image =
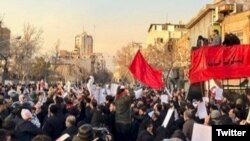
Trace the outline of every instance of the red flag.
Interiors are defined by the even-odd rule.
[[[163,87],[162,74],[162,72],[158,70],[157,70],[149,65],[147,61],[145,60],[140,51],[139,49],[135,56],[129,68],[131,72],[134,76],[136,78],[143,83],[147,85],[152,88],[159,89]]]

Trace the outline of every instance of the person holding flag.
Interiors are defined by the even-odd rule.
[[[125,141],[130,140],[130,134],[132,118],[131,117],[131,112],[130,107],[133,101],[132,102],[133,94],[128,93],[130,92],[124,87],[126,86],[119,86],[115,97],[115,105],[116,109],[115,116],[115,128],[116,132],[115,137],[117,141]]]

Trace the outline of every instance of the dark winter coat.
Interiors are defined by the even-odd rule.
[[[40,129],[35,126],[34,124],[29,121],[23,121],[21,122],[16,126],[15,133],[17,139],[21,141],[28,141],[32,140],[32,138],[41,133],[42,133]]]
[[[65,117],[61,115],[55,115],[51,117],[50,117],[47,119],[46,120],[42,128],[42,129],[46,135],[50,136],[53,140],[58,139],[56,138],[60,137],[61,134],[65,128]]]

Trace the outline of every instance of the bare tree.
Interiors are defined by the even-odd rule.
[[[122,47],[121,49],[117,51],[116,56],[114,60],[114,62],[117,67],[116,66],[116,71],[119,75],[119,79],[123,81],[129,81],[131,82],[135,80],[129,71],[129,67],[138,49],[142,47],[141,46],[132,42],[132,43],[127,45],[127,46]]]
[[[60,64],[62,65],[58,65],[58,66],[54,72],[58,74],[61,74],[62,78],[63,76],[63,81],[68,80],[72,79],[71,78],[70,73],[70,65],[66,64]]]
[[[34,58],[38,52],[42,44],[42,40],[43,41],[41,36],[42,34],[42,30],[35,27],[29,24],[25,24],[24,26],[22,38],[16,45],[16,47],[13,47],[14,57],[13,55],[14,64],[13,69],[17,72],[18,76],[19,79],[23,81],[29,78],[27,78],[27,77],[30,72],[32,64],[34,63]]]
[[[10,34],[10,30],[7,28],[2,27],[3,22],[2,21],[3,17],[0,17],[0,45],[1,49],[0,54],[0,62],[1,60],[0,66],[3,70],[2,76],[2,80],[5,80],[6,75],[7,77],[9,63],[9,59],[10,53],[9,55],[10,42],[9,38]]]
[[[60,58],[59,54],[60,56],[60,39],[58,39],[54,45],[54,50],[52,56],[52,60],[54,72],[56,70],[59,65]]]
[[[164,79],[167,84],[169,84],[170,80],[171,82],[176,83],[183,82],[183,77],[179,75],[174,78],[173,77],[171,72],[173,71],[177,73],[182,74],[181,72],[184,71],[184,68],[187,68],[190,60],[190,49],[187,44],[189,42],[185,42],[183,41],[187,41],[188,36],[186,35],[181,39],[169,39],[169,41],[165,43],[157,44],[153,46],[148,46],[146,50],[146,55],[147,59],[150,63],[152,65],[164,71]]]
[[[41,78],[45,78],[45,81],[49,72],[49,68],[50,66],[49,62],[46,61],[45,57],[35,57],[35,60],[30,69],[31,69],[31,71],[29,75],[32,79],[33,77],[33,80],[40,80]]]
[[[159,43],[152,46],[152,45],[147,47],[145,50],[145,55],[149,63],[153,66],[157,68],[162,70],[163,71],[167,71],[173,67],[174,67],[176,56],[176,50],[175,45],[177,40],[171,39],[166,43]]]
[[[175,47],[175,58],[173,59],[177,60],[175,62],[175,66],[180,67],[188,67],[190,63],[191,48],[189,47],[188,42],[189,44],[188,39],[188,35],[186,34],[184,35],[183,35],[182,39],[178,40]]]
[[[9,59],[8,61],[9,57],[7,54],[7,56],[2,54],[1,52],[0,57],[2,61],[3,59],[3,64],[0,65],[1,68],[3,68],[3,71],[2,80],[5,80],[7,76],[6,76],[8,73]]]

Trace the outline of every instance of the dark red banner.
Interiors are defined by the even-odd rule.
[[[189,76],[191,83],[199,82],[204,81],[211,79],[226,79],[235,78],[250,77],[250,45],[237,45],[233,46],[227,47],[222,46],[212,47],[206,46],[208,47],[200,47],[200,48],[193,51],[192,50],[191,57],[191,66],[189,74]]]

